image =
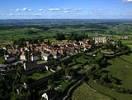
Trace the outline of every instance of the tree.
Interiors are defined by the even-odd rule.
[[[99,65],[102,67],[106,67],[107,65],[107,59],[106,58],[102,58],[99,62]]]
[[[70,40],[74,40],[79,41],[85,39],[83,38],[87,38],[87,35],[85,34],[83,34],[71,33],[69,38]]]
[[[64,34],[62,33],[57,33],[56,36],[56,40],[65,40],[66,39]]]
[[[48,81],[48,90],[52,90],[55,86],[53,81],[54,80],[50,79]]]

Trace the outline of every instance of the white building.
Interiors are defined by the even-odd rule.
[[[27,69],[26,64],[27,63],[23,63],[24,70],[26,70]]]
[[[4,55],[4,59],[7,60],[9,56],[10,55]]]
[[[44,93],[41,98],[43,99],[41,100],[45,99],[43,100],[48,100],[48,96],[47,93]]]
[[[33,63],[34,60],[33,53],[32,55],[31,53],[31,58],[30,58]]]
[[[48,61],[49,54],[47,54],[43,52],[42,51],[41,56],[42,60]]]
[[[20,60],[22,61],[26,61],[26,57],[23,53],[21,56],[20,54]]]
[[[103,43],[103,44],[107,43],[107,37],[102,37],[104,36],[100,37],[102,36],[97,37],[99,36],[95,37],[93,37],[93,39],[95,42],[95,44]]]

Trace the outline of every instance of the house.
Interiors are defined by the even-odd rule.
[[[52,54],[54,59],[57,59],[58,58],[56,53],[54,53]]]
[[[20,60],[22,61],[26,61],[26,57],[24,53],[20,55]]]
[[[3,64],[0,64],[0,72],[8,70],[7,69],[7,65]]]
[[[24,69],[26,71],[32,71],[30,72],[39,71],[46,70],[45,65],[46,67],[45,63],[41,63],[39,64],[36,62],[25,62],[27,63],[23,63]]]
[[[10,55],[4,55],[4,60],[6,61],[9,56]]]
[[[24,70],[27,70],[26,63],[23,63]]]
[[[27,85],[24,81],[23,86],[26,90],[27,89]]]
[[[43,99],[41,100],[45,99],[43,100],[48,100],[48,96],[47,93],[43,93],[45,94],[42,94],[41,98]]]
[[[95,42],[95,44],[98,44],[103,43],[103,44],[107,43],[107,37],[101,36],[96,36],[98,37],[93,37],[93,39]]]
[[[37,61],[41,59],[40,58],[39,55],[34,55],[33,57],[33,61]]]
[[[30,59],[33,63],[34,60],[34,58],[33,54],[31,54]]]
[[[9,66],[6,64],[0,64],[0,74],[2,75],[6,75],[8,71],[12,70],[13,68],[12,67],[14,66]]]
[[[41,56],[42,60],[48,61],[49,54],[47,53],[41,52]]]
[[[17,60],[15,56],[11,56],[13,57],[8,57],[6,61],[6,63],[10,64],[16,62]]]
[[[128,40],[129,38],[129,36],[125,35],[126,36],[121,36],[120,39],[124,40]]]

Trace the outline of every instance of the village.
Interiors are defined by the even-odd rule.
[[[119,43],[117,42],[108,37],[98,36],[99,37],[94,37],[91,39],[85,39],[81,41],[71,40],[63,40],[49,43],[49,41],[45,40],[42,42],[39,41],[39,38],[37,43],[31,43],[28,41],[24,41],[22,45],[8,45],[0,49],[3,54],[3,63],[0,64],[0,75],[4,77],[5,77],[10,73],[15,73],[20,67],[20,76],[17,78],[20,79],[23,75],[25,76],[32,77],[34,73],[40,73],[41,71],[42,77],[38,76],[38,77],[31,80],[31,79],[27,81],[22,81],[24,82],[20,83],[26,92],[30,90],[30,97],[26,97],[29,99],[36,100],[32,98],[37,98],[39,98],[48,100],[67,100],[65,94],[66,96],[67,92],[65,89],[72,87],[74,84],[79,83],[85,79],[84,76],[84,72],[80,74],[80,69],[78,71],[77,69],[73,70],[75,66],[73,66],[69,68],[71,61],[70,63],[69,59],[73,60],[78,58],[82,56],[83,55],[87,55],[96,58],[98,53],[98,50],[104,46],[104,45],[108,45],[109,47],[108,43],[115,45],[116,49],[121,45],[115,43]],[[52,87],[51,83],[59,80],[61,82],[65,75],[65,80],[69,80],[63,85],[67,84],[65,88],[60,84],[56,87]],[[101,51],[104,52],[102,53],[107,55],[105,56],[112,56],[116,53],[110,51],[106,49]],[[88,68],[86,67],[88,63],[87,61],[86,63],[84,58],[84,62],[82,59],[82,63],[83,67],[85,65],[86,69],[81,70],[84,71],[88,71],[92,69],[93,68]],[[15,89],[17,95],[19,96],[23,91],[20,86]],[[42,91],[41,92],[38,97],[38,95],[35,97],[34,94],[36,95],[36,90]],[[58,92],[59,87],[60,88],[64,91],[62,93]],[[94,58],[88,58],[89,61]],[[50,89],[46,86],[50,85]],[[60,99],[57,98],[61,95]],[[49,74],[47,75],[45,77],[45,74]],[[90,66],[90,61],[89,64]]]
[[[15,65],[19,64],[17,63],[22,63],[25,71],[26,69],[27,71],[28,67],[33,67],[31,66],[25,66],[29,64],[34,63],[38,61],[44,61],[45,64],[48,60],[54,59],[58,60],[67,56],[70,56],[81,52],[82,51],[84,52],[89,50],[91,49],[93,45],[92,41],[94,40],[95,42],[94,44],[104,43],[103,44],[107,42],[107,38],[105,37],[94,37],[93,40],[87,39],[82,40],[84,41],[69,41],[65,40],[63,41],[59,41],[55,43],[48,44],[48,41],[36,44],[28,43],[30,42],[26,41],[25,42],[23,46],[13,45],[14,46],[9,45],[5,46],[7,47],[2,47],[1,50],[3,50],[3,57],[5,61],[6,64],[1,64],[1,69],[2,67],[6,69],[6,66]],[[2,69],[1,72],[6,70]]]

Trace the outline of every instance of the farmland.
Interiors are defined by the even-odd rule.
[[[107,36],[108,35],[115,37],[117,37],[121,35],[127,35],[131,36],[132,32],[131,28],[131,24],[126,24],[129,22],[116,21],[118,22],[113,22],[110,20],[106,21],[105,23],[101,23],[101,21],[95,20],[95,23],[93,23],[89,20],[53,20],[52,24],[51,24],[49,19],[49,23],[45,20],[38,20],[30,21],[34,24],[30,24],[25,21],[21,21],[21,23],[17,23],[17,21],[15,21],[11,20],[8,24],[8,26],[5,25],[6,21],[3,23],[1,23],[0,30],[0,43],[7,43],[5,44],[11,43],[16,40],[23,39],[23,38],[25,39],[48,38],[53,38],[55,37],[57,33],[65,34],[66,35],[75,34],[79,34],[84,35],[88,37],[92,36],[101,35]],[[128,44],[130,45],[131,48],[131,44],[128,40]],[[41,24],[37,24],[38,21]],[[12,23],[14,24],[11,24]],[[16,23],[18,24],[15,24]]]

